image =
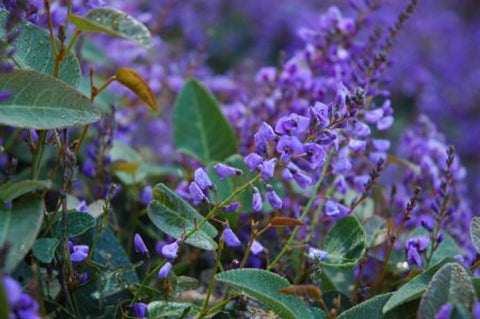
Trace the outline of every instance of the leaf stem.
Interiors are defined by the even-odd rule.
[[[215,276],[218,269],[221,263],[221,255],[224,247],[224,243],[223,238],[221,238],[219,244],[215,263],[214,267],[213,267],[208,287],[202,310],[197,318],[201,319],[209,313],[208,308],[209,302],[213,289],[213,285],[215,280]]]

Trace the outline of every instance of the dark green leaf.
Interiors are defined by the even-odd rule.
[[[283,288],[289,287],[290,283],[284,278],[274,273],[269,272],[265,270],[255,269],[239,269],[218,273],[214,279],[232,286],[243,293],[261,302],[272,309],[276,314],[285,319],[302,319],[315,318],[314,314],[303,300],[297,297],[280,293],[277,291]]]
[[[47,180],[43,181],[37,180],[23,180],[25,181],[7,183],[0,185],[0,201],[8,202],[28,193],[38,190],[51,187],[51,182]]]
[[[190,155],[206,163],[213,161],[221,161],[225,159],[229,156],[235,154],[237,148],[234,133],[232,129],[221,111],[217,102],[213,96],[205,87],[195,80],[189,80],[183,87],[176,100],[174,112],[174,139],[175,147],[180,151]]]
[[[14,63],[20,68],[25,69],[33,69],[43,73],[53,75],[54,72],[55,58],[52,51],[50,37],[47,31],[27,21],[21,21],[19,25],[21,31],[13,44],[16,50],[13,56]],[[82,77],[79,63],[73,52],[69,52],[62,64],[59,70],[59,78],[73,87],[78,87]],[[0,39],[5,39],[5,25],[8,15],[8,11],[0,8]],[[60,42],[56,39],[57,48],[60,48]]]
[[[175,238],[180,239],[184,233],[189,231],[195,228],[195,223],[200,221],[204,218],[196,210],[167,187],[163,184],[159,184],[154,187],[153,193],[155,200],[152,201],[148,207],[148,216],[155,226],[167,234]],[[217,234],[217,230],[207,222],[193,235],[185,241],[186,243],[206,250],[213,250],[217,247],[216,243],[213,239]]]
[[[337,222],[327,235],[325,239],[324,250],[328,252],[328,255],[323,264],[333,267],[350,267],[358,262],[365,252],[366,244],[366,234],[357,218],[353,216],[349,216]]]
[[[412,301],[406,304],[398,311],[394,311],[385,315],[382,312],[382,308],[387,300],[391,297],[392,293],[386,293],[388,294],[379,295],[365,301],[341,313],[337,318],[340,319],[412,319],[416,318],[417,301]]]
[[[151,33],[145,25],[129,15],[119,10],[112,8],[102,7],[100,8],[96,8],[87,13],[85,17],[72,14],[67,17],[68,20],[77,26],[80,30],[87,31],[104,33],[112,36],[124,38],[135,42],[138,44],[148,48],[152,45]]]
[[[33,245],[42,223],[43,217],[43,201],[38,197],[26,195],[14,203],[12,210],[8,211],[0,211],[0,248],[8,243],[8,253],[5,262],[5,269],[9,271],[13,270],[16,266],[24,257]]]
[[[353,288],[352,284],[355,280],[354,272],[353,267],[345,268],[334,267],[322,266],[321,269],[322,285],[321,287],[323,291],[327,291],[334,290],[339,291],[346,295],[350,295]]]
[[[459,263],[447,263],[434,275],[428,286],[426,291],[421,300],[419,308],[419,314],[421,318],[434,318],[438,311],[445,303],[449,302],[453,304],[458,304],[463,305],[470,310],[476,300],[476,294],[467,272]]]
[[[454,261],[450,258],[448,259],[444,259],[443,261],[432,267],[423,273],[417,276],[410,281],[403,285],[400,289],[393,293],[392,297],[386,303],[383,309],[384,314],[390,311],[395,308],[400,306],[412,300],[419,298],[423,294],[432,278],[438,270],[442,266],[448,262]]]
[[[0,123],[7,125],[24,128],[45,129],[61,128],[76,125],[83,125],[95,122],[100,119],[100,114],[96,106],[86,97],[73,88],[49,75],[43,74],[33,70],[13,70],[12,72],[6,73],[0,73],[0,91],[8,91],[12,93],[12,97],[4,101],[0,102]]]
[[[35,242],[33,246],[32,251],[35,257],[41,262],[46,263],[50,263],[52,260],[54,256],[55,251],[60,242],[60,241],[55,238],[38,238]]]
[[[479,251],[480,253],[480,217],[473,217],[473,218],[470,225],[470,234],[472,242],[478,253]]]
[[[95,218],[88,213],[80,212],[74,212],[76,211],[67,213],[66,233],[68,238],[74,237],[82,234],[92,228],[96,226]],[[60,219],[53,227],[53,231],[54,235],[58,238],[62,238],[62,224]]]
[[[161,318],[171,316],[175,318],[181,318],[182,315],[185,316],[189,314],[192,315],[197,309],[198,311],[198,306],[190,303],[178,302],[155,301],[148,304],[148,313],[150,318]]]
[[[3,280],[0,280],[0,318],[9,318],[9,304],[7,296],[7,294],[4,287]]]

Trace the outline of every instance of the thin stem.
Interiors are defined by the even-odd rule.
[[[34,180],[38,179],[39,173],[40,172],[41,160],[43,155],[45,142],[46,142],[46,137],[47,131],[43,130],[39,132],[39,139],[34,151],[32,163],[32,179]]]
[[[301,216],[299,218],[300,221],[304,220],[308,214],[313,204],[317,197],[318,192],[324,179],[333,152],[331,151],[327,154],[327,158],[325,162],[320,176],[312,191],[312,194],[310,198],[302,212]],[[267,270],[270,270],[277,264],[287,251],[296,237],[299,230],[299,226],[295,226],[286,244],[285,244],[280,252],[270,264],[268,265]]]
[[[130,305],[132,305],[137,302],[140,296],[140,293],[146,285],[151,279],[155,273],[157,273],[160,269],[165,263],[165,261],[159,263],[151,272],[146,275],[140,284],[140,285],[137,289],[130,303]]]
[[[55,56],[56,57],[58,53],[56,44],[56,40],[54,34],[54,29],[53,22],[50,9],[50,0],[44,0],[44,4],[47,15],[47,20],[49,31],[51,43],[52,50],[53,52],[53,56]]]
[[[223,250],[224,244],[223,239],[221,239],[219,245],[216,258],[215,264],[213,268],[208,287],[202,310],[198,318],[200,319],[207,315],[209,313],[208,310],[208,306],[209,302],[213,289],[215,278],[216,273],[221,263],[221,255]]]

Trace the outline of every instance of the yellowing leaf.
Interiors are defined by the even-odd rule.
[[[136,94],[139,98],[149,105],[152,109],[157,110],[159,108],[153,93],[147,82],[134,70],[130,68],[123,67],[118,69],[115,75],[116,80]]]
[[[128,173],[134,175],[137,171],[140,166],[140,164],[139,163],[131,162],[117,162],[111,164],[111,167],[113,171],[120,171]]]

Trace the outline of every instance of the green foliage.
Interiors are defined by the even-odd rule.
[[[21,21],[19,25],[21,31],[15,40],[13,46],[16,50],[13,56],[13,62],[18,68],[25,69],[33,69],[42,73],[53,75],[54,71],[55,59],[51,46],[51,42],[49,33],[41,28],[27,21]],[[73,53],[69,52],[62,63],[59,70],[59,78],[68,84],[73,87],[78,87],[82,77],[79,62]],[[9,12],[0,8],[0,39],[5,39],[5,25]],[[57,49],[60,47],[60,41],[56,40]]]
[[[384,314],[412,300],[419,298],[423,294],[432,278],[441,266],[449,262],[454,260],[450,258],[446,259],[417,276],[410,281],[405,284],[397,290],[385,304],[383,308],[383,312]]]
[[[382,309],[387,301],[392,295],[392,293],[383,294],[375,296],[370,299],[359,304],[343,312],[336,318],[341,319],[412,319],[416,318],[417,302],[412,302],[405,304],[400,310],[391,312],[385,315],[382,313]]]
[[[366,234],[357,218],[353,216],[349,216],[335,223],[335,224],[325,238],[324,250],[328,252],[328,255],[323,264],[332,267],[349,267],[355,265],[364,254],[366,246]]]
[[[11,201],[21,196],[34,191],[51,187],[51,182],[47,180],[42,181],[38,180],[25,180],[17,182],[11,182],[5,183],[0,185],[0,201],[6,202]]]
[[[99,8],[96,8],[88,12],[85,17],[77,16],[79,15],[70,14],[67,19],[74,24],[81,30],[86,31],[104,33],[113,36],[127,39],[147,48],[152,47],[152,41],[150,32],[146,26],[131,16],[119,10],[112,8],[103,7]]]
[[[58,239],[54,238],[38,238],[35,242],[33,246],[32,251],[35,257],[41,262],[46,263],[50,263],[52,260],[54,256],[55,251],[58,246],[60,242]]]
[[[174,142],[177,150],[192,156],[206,163],[214,161],[221,161],[236,153],[237,148],[234,133],[219,107],[218,103],[210,92],[196,80],[189,80],[183,87],[177,98],[175,105],[173,122],[174,128]]]
[[[191,315],[196,311],[198,307],[193,304],[189,303],[179,302],[155,301],[148,304],[148,313],[150,318],[162,318],[171,316],[171,317],[180,319],[182,318],[186,318]]]
[[[63,127],[89,124],[100,120],[100,114],[96,106],[86,97],[73,88],[49,75],[44,74],[33,70],[13,70],[12,72],[6,73],[0,73],[0,90],[12,92],[13,96],[7,100],[0,102],[0,123],[7,125],[24,128],[44,129],[65,128]]]
[[[421,300],[418,312],[419,312],[420,318],[434,318],[436,314],[444,304],[448,302],[464,306],[468,309],[471,309],[477,298],[476,297],[475,290],[466,271],[463,266],[457,263],[447,263],[434,275],[428,286],[426,291]]]
[[[14,202],[12,209],[8,211],[0,211],[0,248],[8,244],[8,252],[5,261],[5,271],[12,271],[16,266],[24,257],[33,245],[42,224],[43,218],[43,203],[41,199],[35,196],[27,195]]]
[[[187,233],[195,228],[195,224],[201,221],[204,218],[196,210],[166,186],[163,184],[159,184],[154,187],[153,193],[155,198],[150,204],[147,209],[149,218],[155,226],[167,234],[177,239],[182,238],[183,234]],[[199,248],[207,250],[213,250],[218,246],[213,238],[217,235],[217,230],[207,222],[190,237],[186,241],[186,243]]]
[[[470,236],[473,244],[477,251],[478,252],[480,252],[480,217],[473,217],[473,218],[470,225]]]
[[[218,273],[214,279],[232,286],[241,292],[261,302],[272,309],[278,315],[284,319],[304,319],[315,318],[313,311],[303,300],[295,296],[283,294],[277,291],[283,288],[291,286],[288,280],[274,273],[258,269],[239,269]]]
[[[365,220],[363,225],[366,235],[366,242],[368,248],[372,248],[377,246],[384,242],[387,238],[387,222],[382,216],[374,215]]]
[[[66,233],[68,238],[77,236],[82,234],[94,227],[95,227],[96,223],[95,218],[88,213],[72,211],[67,213],[66,226]],[[53,233],[57,238],[61,238],[62,234],[62,224],[61,219],[55,223],[53,229]]]

